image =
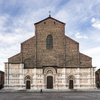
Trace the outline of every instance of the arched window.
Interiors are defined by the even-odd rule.
[[[48,35],[46,41],[46,48],[48,49],[52,49],[53,47],[53,39],[52,35]]]

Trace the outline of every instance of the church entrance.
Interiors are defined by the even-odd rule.
[[[47,76],[47,89],[52,89],[53,87],[53,77],[51,76]]]
[[[28,79],[26,82],[26,89],[30,89],[30,81]]]
[[[69,89],[73,89],[73,80],[69,80]]]

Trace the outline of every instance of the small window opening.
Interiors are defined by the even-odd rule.
[[[82,64],[82,62],[79,63]]]

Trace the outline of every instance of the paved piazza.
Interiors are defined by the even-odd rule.
[[[60,93],[33,93],[28,92],[26,93],[0,93],[0,100],[100,100],[100,92],[74,92]]]

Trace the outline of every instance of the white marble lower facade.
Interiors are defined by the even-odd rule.
[[[95,68],[91,67],[83,68],[85,67],[70,67],[66,68],[48,67],[38,68],[28,69],[24,69],[24,64],[11,64],[5,63],[5,83],[4,85],[5,89],[26,89],[30,88],[31,89],[46,89],[50,88],[55,89],[92,89],[96,88],[95,83]],[[48,86],[51,85],[51,87]]]

